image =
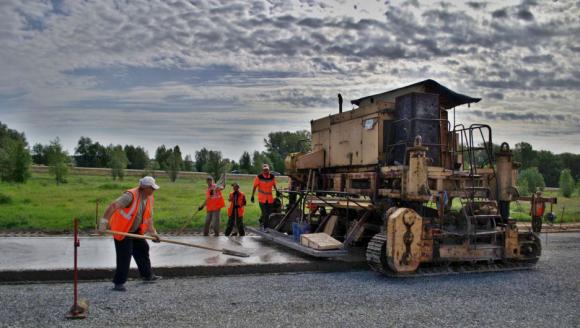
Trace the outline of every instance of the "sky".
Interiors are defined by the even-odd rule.
[[[293,131],[310,128],[310,120],[336,113],[338,108],[336,96],[340,91],[349,110],[351,100],[431,78],[458,92],[483,99],[479,103],[456,108],[456,120],[465,124],[484,123],[492,125],[495,143],[527,141],[536,149],[580,153],[580,1],[466,1],[228,0],[133,0],[129,1],[1,0],[0,5],[0,121],[26,134],[29,143],[47,143],[57,137],[71,154],[82,135],[104,144],[143,145],[152,157],[158,145],[179,146],[184,154],[191,154],[203,147],[222,151],[226,157],[238,160],[243,151],[263,150],[266,134],[275,131]]]

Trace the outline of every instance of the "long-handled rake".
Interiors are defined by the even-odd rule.
[[[187,222],[179,229],[178,233],[181,234],[182,234],[184,230],[190,223],[191,222],[195,219],[196,215],[202,210],[198,208]]]
[[[134,238],[149,240],[157,241],[174,244],[191,247],[203,249],[220,252],[226,255],[241,257],[248,257],[251,255],[247,253],[242,251],[241,251],[224,248],[216,248],[208,246],[178,241],[161,238],[158,239],[154,237],[122,232],[110,230],[104,230],[105,233],[114,235],[116,234]]]

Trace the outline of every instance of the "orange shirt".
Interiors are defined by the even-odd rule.
[[[225,207],[225,202],[220,189],[215,184],[211,184],[213,185],[209,186],[206,192],[206,208],[208,212],[211,211],[215,211]]]
[[[123,232],[128,232],[136,218],[138,210],[139,204],[141,201],[141,196],[139,192],[139,188],[136,188],[128,190],[132,195],[132,201],[129,207],[115,211],[110,220],[110,224],[111,230]],[[144,234],[148,229],[151,223],[151,212],[154,200],[153,194],[147,198],[146,206],[142,214],[142,222],[139,226],[138,234]],[[126,236],[118,235],[114,235],[114,238],[119,241],[123,240]]]
[[[232,216],[233,215],[234,205],[237,205],[237,216],[238,218],[242,218],[244,214],[244,207],[246,204],[246,200],[244,192],[238,191],[238,196],[234,199],[235,192],[231,192],[229,195],[229,199],[230,205],[228,209],[228,216]]]
[[[257,187],[258,195],[258,199],[259,203],[269,203],[269,204],[273,203],[274,198],[272,192],[273,187],[276,186],[275,177],[271,174],[266,175],[260,174],[255,177],[253,185],[255,187]]]

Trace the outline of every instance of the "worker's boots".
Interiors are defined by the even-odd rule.
[[[143,277],[143,282],[146,283],[154,283],[161,279],[163,277],[152,274],[150,277],[144,278]]]

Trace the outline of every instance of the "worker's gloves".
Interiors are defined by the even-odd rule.
[[[205,207],[203,205],[198,207],[198,211],[200,211]]]
[[[281,192],[277,191],[276,192],[276,198],[281,198],[282,196]]]
[[[255,202],[254,197],[252,194],[250,201],[252,202],[250,203],[254,203]]]
[[[100,219],[98,228],[98,232],[102,234],[103,233],[107,230],[108,222],[108,220],[104,217]]]
[[[149,235],[154,238],[156,239],[152,240],[152,241],[156,243],[160,243],[160,238],[156,231],[152,232],[150,232]]]

